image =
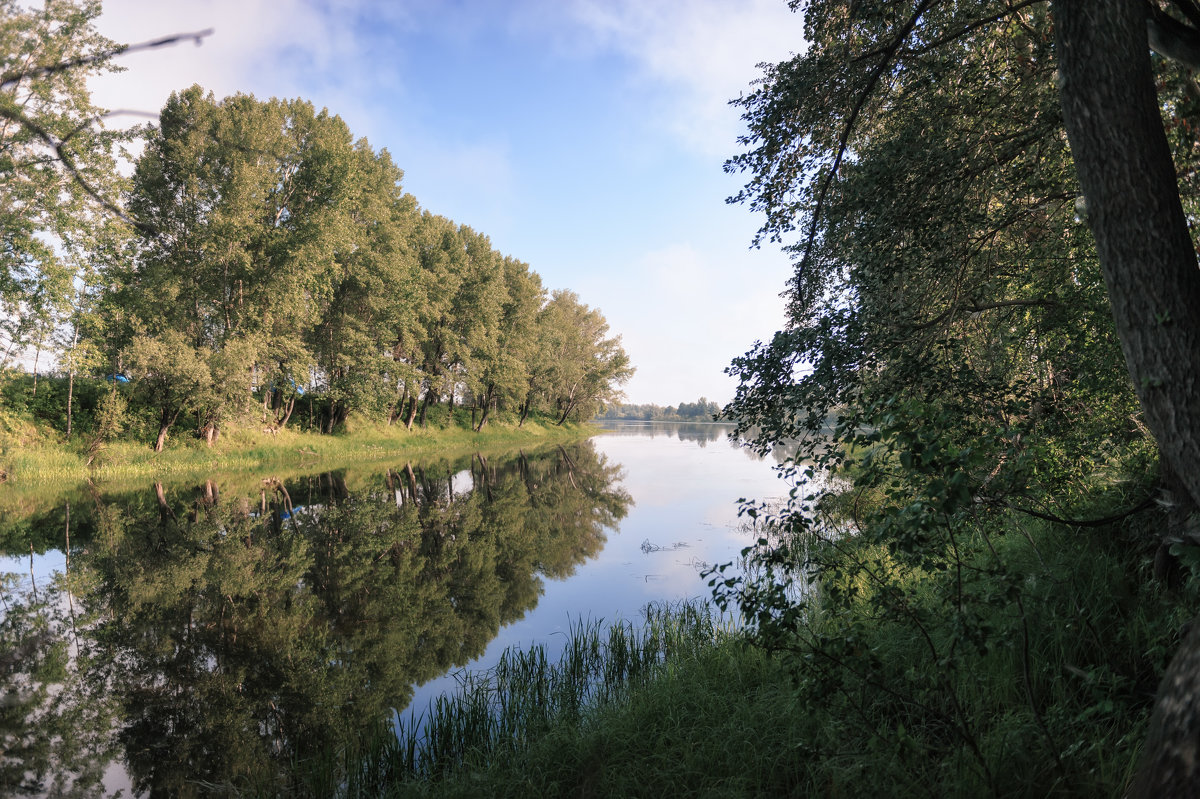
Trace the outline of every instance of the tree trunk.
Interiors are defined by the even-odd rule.
[[[74,369],[72,368],[69,372],[67,405],[66,410],[66,436],[69,440],[72,432],[72,427],[73,415],[72,411],[73,401]]]
[[[576,402],[573,400],[567,403],[557,423],[557,426],[562,426],[565,422],[570,413],[571,413],[576,405]]]
[[[1147,424],[1157,440],[1166,467],[1180,478],[1192,508],[1200,504],[1200,272],[1179,197],[1177,179],[1160,116],[1148,52],[1145,4],[1126,0],[1055,0],[1053,10],[1060,79],[1060,100],[1071,147],[1126,363]],[[1195,629],[1185,638],[1160,685],[1150,730],[1130,795],[1134,797],[1196,796],[1200,781],[1200,630]]]
[[[1200,270],[1178,193],[1177,178],[1161,119],[1150,65],[1144,5],[1126,0],[1055,0],[1054,13],[1060,76],[1060,98],[1068,135],[1126,363],[1146,419],[1163,455],[1183,482],[1194,504],[1200,505]]]
[[[277,427],[282,430],[287,425],[295,406],[296,397],[293,395],[286,403],[286,407],[283,412],[282,418],[277,422]]]
[[[416,396],[411,396],[409,399],[409,404],[406,422],[405,425],[407,430],[411,430],[413,426],[417,411],[418,405],[418,400]]]
[[[432,394],[432,390],[427,390],[425,396],[424,400],[421,406],[420,417],[420,425],[423,429],[426,425],[426,421],[427,411],[431,403]]]

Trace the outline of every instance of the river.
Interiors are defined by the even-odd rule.
[[[731,561],[755,538],[738,517],[739,498],[773,499],[787,494],[772,465],[727,440],[728,427],[708,424],[610,423],[608,432],[571,447],[292,477],[213,478],[201,485],[157,485],[120,493],[84,492],[46,507],[0,504],[0,735],[6,751],[0,766],[0,794],[197,795],[214,786],[240,786],[270,779],[269,771],[394,713],[418,713],[440,694],[454,689],[461,671],[488,668],[506,647],[540,643],[555,648],[579,619],[636,620],[647,603],[707,597],[703,568]]]

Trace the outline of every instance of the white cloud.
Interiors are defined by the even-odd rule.
[[[305,0],[274,0],[268,3],[251,0],[198,0],[194,2],[137,0],[106,0],[97,27],[102,33],[121,43],[137,43],[175,34],[213,29],[200,45],[187,43],[124,55],[116,61],[129,71],[94,79],[92,86],[94,100],[104,107],[157,113],[171,92],[198,83],[220,98],[242,90],[264,96],[293,97],[302,94],[324,105],[329,101],[313,96],[314,81],[338,92],[339,104],[330,110],[345,116],[356,110],[356,99],[368,95],[370,85],[385,84],[395,93],[398,79],[373,59],[360,34],[365,1],[339,0],[319,6]],[[387,14],[387,25],[404,25],[404,18],[387,4],[371,4],[371,15]]]
[[[756,64],[783,60],[804,48],[801,17],[790,12],[783,0],[690,0],[686,3],[669,0],[579,0],[571,7],[575,21],[593,36],[593,45],[618,51],[637,64],[645,81],[663,82],[676,92],[663,110],[663,123],[689,146],[706,155],[728,155],[741,128],[738,111],[727,102],[743,93],[759,74]]]

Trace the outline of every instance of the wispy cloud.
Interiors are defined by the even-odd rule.
[[[787,263],[765,253],[734,250],[705,253],[688,244],[676,244],[649,251],[612,278],[581,280],[579,285],[584,301],[597,303],[614,329],[621,332],[626,349],[639,369],[626,391],[634,401],[668,404],[696,398],[703,394],[722,403],[731,398],[737,381],[718,377],[734,358],[749,349],[755,338],[766,338],[783,325],[783,303],[777,293],[787,272]],[[718,383],[723,393],[712,390]]]
[[[366,0],[334,0],[318,3],[301,0],[274,0],[270,3],[224,0],[149,3],[144,0],[106,0],[98,26],[101,32],[122,43],[150,40],[174,33],[214,29],[201,45],[186,44],[125,56],[117,61],[131,72],[101,77],[93,82],[93,96],[99,105],[157,113],[171,92],[198,83],[221,97],[240,91],[284,97],[319,94],[322,83],[333,88],[351,104],[382,84],[394,93],[399,87],[398,77],[376,58],[369,39],[363,35]],[[407,17],[388,4],[371,4],[371,17],[385,17],[387,28],[403,28]],[[353,109],[332,108],[344,114]]]
[[[729,155],[741,127],[738,112],[727,103],[741,94],[759,74],[756,64],[782,60],[804,48],[801,20],[780,0],[691,0],[683,5],[674,0],[578,0],[569,7],[575,22],[591,35],[593,46],[617,51],[635,63],[643,80],[666,83],[671,91],[660,122],[689,146],[706,155]]]

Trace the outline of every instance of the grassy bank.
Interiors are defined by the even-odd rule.
[[[768,649],[716,622],[704,607],[655,613],[644,629],[624,626],[605,631],[585,625],[576,630],[561,662],[551,663],[542,651],[509,652],[497,670],[467,681],[461,693],[426,710],[424,736],[405,726],[395,738],[389,725],[335,769],[327,762],[307,775],[325,774],[317,795],[328,795],[340,779],[345,796],[960,796],[1119,796],[1133,773],[1158,679],[1175,647],[1195,585],[1172,591],[1146,577],[1148,564],[1132,552],[1123,529],[1078,530],[1013,515],[1009,534],[994,538],[998,562],[975,582],[971,625],[986,632],[975,646],[962,646],[964,615],[943,612],[940,590],[962,576],[940,571],[897,573],[887,591],[903,591],[918,627],[879,612],[881,598],[872,586],[861,585],[852,611],[837,610],[822,596],[835,588],[827,581],[798,619],[793,636]]]
[[[53,433],[29,424],[14,426],[0,440],[0,467],[6,491],[42,492],[74,486],[87,481],[119,484],[150,479],[177,481],[203,479],[218,472],[224,474],[269,470],[284,473],[303,473],[379,461],[480,452],[485,454],[520,447],[535,447],[580,439],[596,432],[594,426],[573,424],[558,426],[548,419],[530,417],[523,426],[502,422],[490,424],[479,434],[469,428],[469,414],[458,412],[454,421],[444,420],[410,431],[401,426],[352,424],[346,432],[330,435],[283,430],[270,434],[259,428],[232,428],[211,447],[194,437],[175,440],[160,454],[143,441],[119,440],[98,445],[80,438],[65,442]]]

